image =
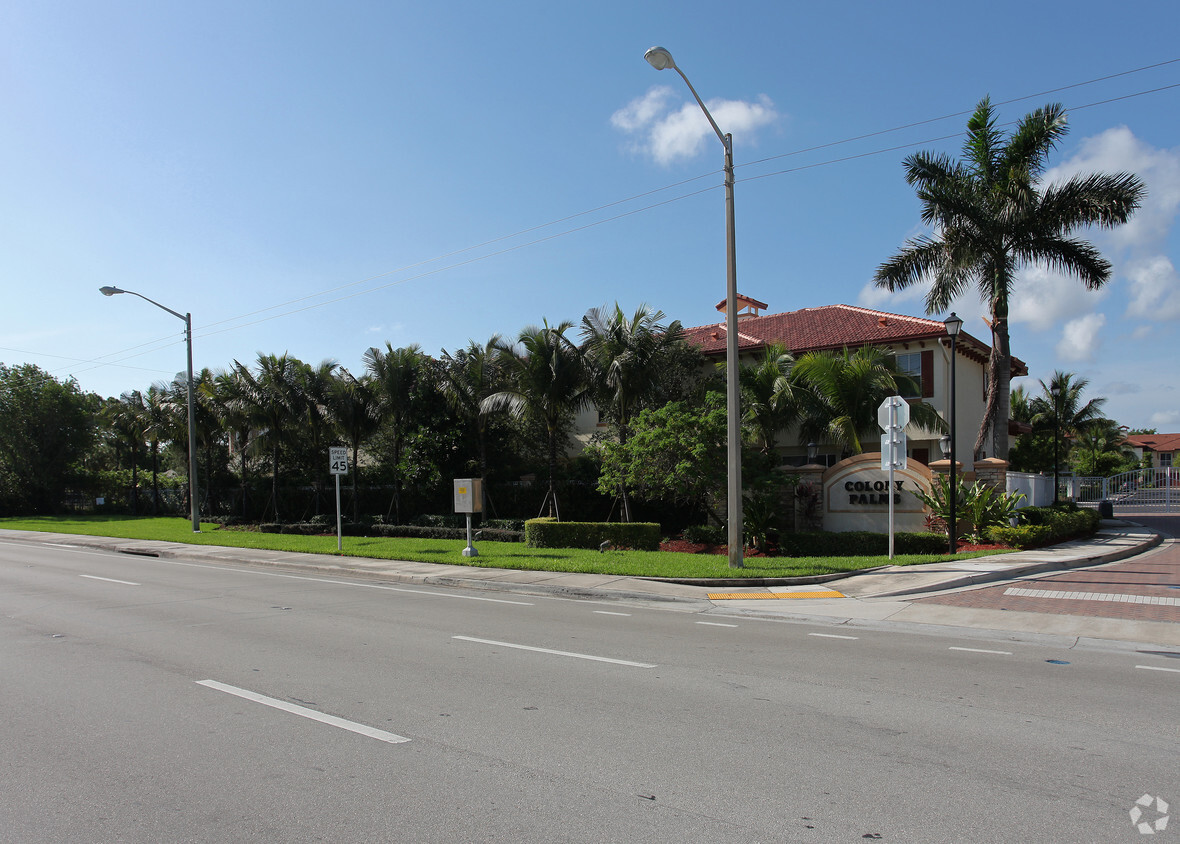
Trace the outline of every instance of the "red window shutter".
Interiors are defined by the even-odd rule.
[[[922,398],[931,398],[934,394],[934,379],[933,370],[934,356],[932,350],[924,350],[921,354],[921,394]]]

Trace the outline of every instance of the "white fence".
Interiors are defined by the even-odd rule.
[[[1020,507],[1033,506],[1046,506],[1053,503],[1053,477],[1038,474],[1015,472],[1008,472],[1006,486],[1007,492],[1022,492],[1026,498],[1020,503]]]

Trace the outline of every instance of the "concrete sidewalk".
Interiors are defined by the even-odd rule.
[[[1162,542],[1159,534],[1127,522],[1105,521],[1096,537],[1036,550],[921,566],[890,566],[848,576],[762,582],[757,586],[672,582],[649,578],[588,574],[526,571],[322,555],[91,536],[0,530],[0,541],[30,542],[107,550],[136,555],[187,560],[222,565],[268,566],[299,573],[372,579],[390,582],[475,588],[565,597],[683,604],[686,611],[774,618],[822,618],[838,624],[883,620],[1125,640],[1180,646],[1180,625],[1155,622],[1134,622],[1032,613],[1004,613],[947,606],[921,605],[899,599],[1072,568],[1109,564],[1150,550]]]

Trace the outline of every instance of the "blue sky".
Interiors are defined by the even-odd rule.
[[[844,302],[920,316],[921,292],[893,296],[871,288],[873,270],[921,228],[917,202],[903,178],[901,159],[918,148],[958,153],[967,112],[988,93],[1008,121],[1052,100],[1069,107],[1071,132],[1053,158],[1054,173],[1131,170],[1145,179],[1151,196],[1131,227],[1093,237],[1115,264],[1115,277],[1100,294],[1037,269],[1025,273],[1013,313],[1012,348],[1042,380],[1058,368],[1082,374],[1121,424],[1180,430],[1175,353],[1180,343],[1180,89],[1179,6],[1171,2],[992,2],[983,21],[974,6],[943,3],[579,3],[221,2],[8,0],[0,10],[0,362],[31,362],[105,396],[168,379],[185,365],[180,322],[133,297],[103,298],[99,286],[118,285],[193,315],[196,365],[215,369],[285,351],[314,364],[328,357],[358,373],[367,347],[416,343],[432,355],[547,320],[578,322],[589,308],[619,302],[627,312],[647,302],[688,326],[716,322],[725,279],[721,148],[674,71],[655,72],[642,58],[652,44],[667,47],[735,141],[738,289],[780,311]],[[986,339],[978,301],[955,303],[968,331]]]

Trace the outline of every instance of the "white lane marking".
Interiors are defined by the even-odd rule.
[[[143,584],[121,580],[91,575],[81,574],[80,577],[102,581],[127,585],[138,586]]]
[[[592,611],[596,614],[601,614],[615,616],[630,617],[632,613],[627,613],[607,611]]]
[[[1012,652],[993,650],[959,647],[949,647],[948,650],[987,654],[1004,655],[1012,655]]]
[[[464,636],[453,636],[454,639],[471,642],[555,655],[563,656],[641,668],[653,668],[657,665],[577,653],[550,649]]]
[[[815,637],[832,638],[836,639],[855,640],[859,639],[859,637],[834,634],[814,633],[810,633],[806,635]]]
[[[390,743],[399,743],[410,742],[408,738],[334,716],[329,715],[310,709],[212,680],[197,681],[198,684],[252,701],[372,738]]]
[[[299,575],[263,571],[238,569],[234,567],[191,563],[154,557],[151,562],[169,565],[198,568],[219,571],[228,571],[261,576],[291,579],[360,588],[366,588],[444,598],[452,598],[524,606],[535,606],[530,602],[517,601],[476,596],[460,595],[416,589],[395,587],[378,584],[359,583]]]
[[[1158,671],[1177,673],[1180,673],[1180,668],[1176,668],[1156,666],[1136,665],[1135,668],[1140,669]]]
[[[735,624],[720,623],[703,621],[697,621],[696,624],[702,625],[723,627],[730,628],[736,628],[739,626]]]

